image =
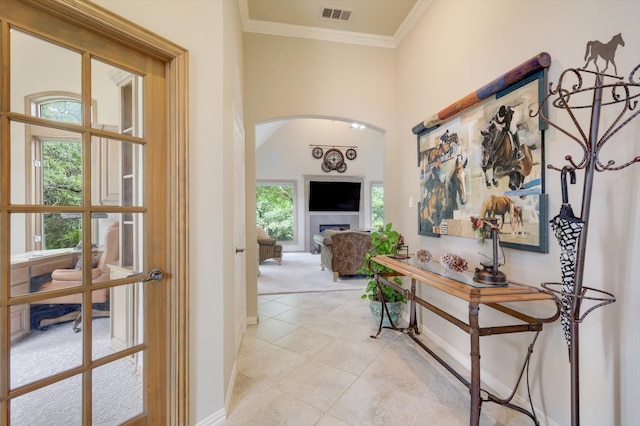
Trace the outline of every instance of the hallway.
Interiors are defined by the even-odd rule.
[[[336,291],[332,292],[259,296],[260,324],[249,326],[241,345],[235,389],[226,426],[327,425],[386,425],[434,425],[451,426],[468,424],[468,410],[469,398],[467,389],[421,349],[409,338],[395,331],[384,330],[377,340],[369,338],[375,329],[368,307],[368,301],[360,299],[361,291]],[[483,406],[481,425],[533,424],[525,415],[487,402]]]

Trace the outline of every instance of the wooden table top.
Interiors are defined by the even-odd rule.
[[[541,289],[509,280],[507,285],[496,285],[484,284],[473,282],[473,272],[445,272],[444,268],[437,262],[430,262],[426,268],[416,266],[415,258],[403,259],[395,259],[389,255],[380,255],[372,258],[371,261],[387,267],[400,274],[417,280],[427,285],[464,300],[487,304],[494,303],[545,300],[553,299],[553,295]]]

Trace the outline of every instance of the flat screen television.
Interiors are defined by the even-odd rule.
[[[309,211],[339,211],[358,212],[360,209],[360,200],[361,182],[316,181],[310,181],[309,206]]]

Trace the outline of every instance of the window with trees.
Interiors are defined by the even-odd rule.
[[[82,204],[83,169],[82,164],[82,145],[79,137],[61,133],[52,128],[40,126],[29,135],[30,143],[28,147],[32,165],[28,178],[31,183],[31,200],[36,204],[77,206]],[[72,247],[81,240],[81,216],[68,213],[46,213],[32,225],[33,240],[27,242],[32,244],[31,249],[39,250]],[[49,94],[30,97],[28,101],[32,115],[53,121],[82,124],[82,105],[79,96],[64,94]]]
[[[381,230],[384,225],[384,188],[382,183],[372,183],[371,188],[371,227],[377,230]]]
[[[277,238],[275,239],[280,242],[294,241],[295,235],[295,192],[295,183],[291,182],[264,182],[257,184],[256,191],[256,211],[257,225],[264,229],[270,237]]]

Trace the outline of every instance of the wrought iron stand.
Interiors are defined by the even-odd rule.
[[[577,162],[568,154],[564,159],[570,164],[566,168],[572,171],[584,169],[585,173],[581,211],[581,216],[584,226],[578,242],[575,260],[575,279],[572,292],[564,291],[559,283],[544,283],[541,285],[556,294],[560,294],[569,302],[563,313],[568,317],[570,334],[569,357],[571,368],[571,424],[575,426],[580,425],[579,394],[579,325],[590,312],[605,305],[615,302],[615,296],[610,293],[583,285],[585,258],[593,182],[595,172],[612,171],[620,170],[640,161],[640,155],[619,166],[612,160],[603,163],[600,157],[600,150],[619,130],[640,114],[640,106],[637,101],[640,96],[640,64],[630,73],[628,82],[624,82],[622,77],[580,69],[567,69],[561,75],[555,90],[549,84],[549,92],[544,99],[535,115],[539,114],[541,119],[561,132],[577,143],[583,151],[583,158]],[[576,136],[552,122],[545,116],[544,107],[547,102],[551,102],[553,106],[567,113],[575,126]],[[609,128],[600,136],[600,125],[601,109],[606,106],[618,106],[620,111]],[[590,110],[590,127],[587,132],[581,127],[575,113],[581,109]],[[583,86],[583,75],[593,75],[595,79],[594,86]],[[582,312],[584,300],[590,301],[591,305]],[[550,169],[562,171],[562,168],[549,165]],[[581,103],[585,98],[588,102]]]

